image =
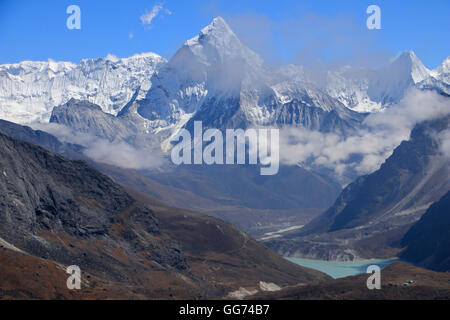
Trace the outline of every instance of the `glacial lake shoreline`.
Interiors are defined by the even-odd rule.
[[[351,261],[335,261],[317,260],[301,258],[284,257],[289,261],[304,267],[320,271],[327,274],[335,279],[366,273],[367,271],[367,267],[371,265],[377,265],[382,269],[386,267],[395,262],[406,262],[396,257],[385,259],[374,259]]]

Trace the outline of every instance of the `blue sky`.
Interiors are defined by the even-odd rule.
[[[83,58],[105,57],[109,53],[122,58],[137,53],[152,51],[168,58],[188,39],[194,36],[217,15],[224,17],[244,42],[272,63],[297,63],[302,64],[350,62],[358,61],[362,64],[382,63],[405,50],[414,50],[427,67],[434,68],[450,54],[449,34],[450,30],[450,0],[409,1],[347,0],[280,0],[274,1],[260,0],[194,1],[168,0],[164,1],[120,0],[111,1],[101,0],[0,0],[0,63],[10,63],[25,60],[44,60],[50,59],[78,62]],[[381,9],[381,19],[382,29],[370,31],[366,28],[366,7],[376,3]],[[66,8],[73,3],[81,8],[81,30],[67,30],[66,25],[67,15]],[[163,7],[150,24],[143,24],[140,18],[158,4]]]

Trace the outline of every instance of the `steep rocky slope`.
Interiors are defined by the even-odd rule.
[[[137,194],[138,201],[120,186],[82,161],[71,161],[41,148],[0,134],[0,223],[0,255],[9,261],[1,264],[0,295],[5,298],[199,298],[222,297],[244,285],[257,287],[259,281],[274,282],[281,286],[302,282],[317,281],[328,278],[321,273],[296,266],[288,262],[235,228],[220,220],[168,207],[151,198]],[[60,281],[67,279],[62,275],[67,265],[79,265],[83,272],[83,285],[85,289],[78,293],[69,292]]]
[[[58,155],[27,143],[12,139],[0,134],[0,147],[1,151],[0,164],[1,177],[0,182],[0,237],[2,241],[36,257],[57,262],[64,265],[79,265],[85,271],[101,277],[105,280],[132,285],[139,285],[139,273],[163,273],[163,277],[171,278],[178,273],[188,273],[188,267],[178,244],[164,236],[161,232],[153,212],[136,201],[114,182],[96,171],[83,162],[67,160]]]
[[[334,205],[299,231],[288,233],[284,237],[270,241],[267,245],[286,255],[313,257],[314,258],[351,260],[358,257],[387,257],[397,255],[401,247],[400,241],[406,232],[425,212],[430,205],[441,198],[450,188],[449,158],[441,153],[442,134],[448,130],[450,116],[440,118],[418,124],[412,132],[410,140],[402,142],[379,170],[367,176],[362,176],[343,190]]]
[[[431,206],[418,222],[409,230],[402,240],[402,245],[407,248],[401,255],[403,258],[430,269],[438,271],[450,271],[450,191],[447,194]]]
[[[450,187],[450,176],[448,170],[449,159],[441,155],[440,142],[437,136],[448,128],[450,121],[450,115],[443,118],[425,122],[418,125],[412,131],[410,140],[403,142],[377,171],[367,176],[362,177],[346,188],[334,206],[304,229],[312,231],[321,230],[329,232],[361,226],[378,218],[417,207],[432,203],[441,197]]]

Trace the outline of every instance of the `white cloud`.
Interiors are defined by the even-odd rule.
[[[123,141],[113,142],[85,133],[77,132],[68,127],[60,124],[50,123],[35,123],[31,126],[36,130],[38,129],[49,133],[57,137],[60,141],[70,143],[77,144],[85,147],[84,154],[88,157],[97,162],[117,166],[122,168],[139,170],[144,169],[154,169],[162,167],[165,163],[165,158],[161,155],[146,149],[138,149]]]
[[[448,130],[443,131],[438,138],[440,140],[441,144],[441,151],[446,158],[450,159],[450,129],[446,129]]]
[[[162,4],[155,4],[150,12],[147,12],[140,17],[140,19],[143,25],[150,25],[155,17],[162,12],[163,12],[166,14],[170,15],[173,13],[169,10],[164,8]]]
[[[323,167],[333,170],[342,183],[348,183],[345,176],[351,171],[359,175],[370,173],[378,169],[383,162],[391,155],[393,150],[404,140],[409,139],[411,131],[415,124],[427,120],[446,115],[450,113],[450,104],[449,99],[430,91],[423,91],[411,90],[400,103],[381,113],[375,113],[368,116],[364,122],[365,128],[354,134],[345,138],[333,133],[323,133],[315,131],[309,131],[303,128],[284,128],[280,133],[280,160],[282,164],[294,165],[299,164]],[[450,152],[450,143],[445,142],[449,139],[442,139],[444,143],[442,147],[444,153]]]
[[[156,156],[148,150],[142,149],[137,149],[130,145],[124,142],[116,142],[112,143],[106,140],[100,139],[96,139],[95,142],[90,144],[85,151],[84,154],[90,158],[98,162],[112,165],[128,169],[152,169],[160,167],[163,163],[163,159]]]
[[[118,62],[120,59],[116,56],[112,54],[108,54],[106,58],[106,60],[108,60],[112,62]]]

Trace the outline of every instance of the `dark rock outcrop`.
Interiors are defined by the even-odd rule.
[[[39,147],[0,134],[0,238],[12,245],[29,254],[68,265],[76,264],[87,268],[93,272],[107,272],[108,278],[118,281],[126,280],[126,269],[131,268],[143,269],[135,262],[140,260],[140,255],[145,255],[146,259],[156,262],[160,268],[173,268],[177,270],[187,270],[188,266],[178,244],[170,240],[157,240],[162,236],[156,219],[152,210],[134,200],[123,188],[82,161],[70,161],[57,154],[49,152]],[[128,262],[121,262],[104,252],[109,250],[124,250],[128,256]]]
[[[431,206],[418,222],[409,230],[402,240],[402,245],[407,247],[401,256],[407,260],[433,270],[440,271],[450,271],[450,191],[447,194]]]

